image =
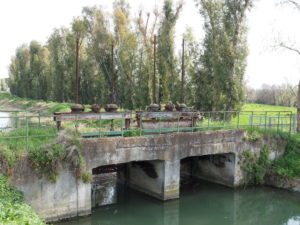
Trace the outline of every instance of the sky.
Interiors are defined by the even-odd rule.
[[[276,47],[276,43],[282,42],[291,43],[294,47],[300,46],[300,27],[297,23],[300,19],[300,12],[290,7],[284,7],[278,4],[278,0],[256,0],[255,6],[248,14],[248,43],[249,49],[248,64],[245,76],[247,85],[254,88],[258,88],[264,83],[272,85],[274,84],[279,85],[287,82],[293,84],[298,84],[300,77],[300,56],[293,52]],[[0,2],[0,27],[1,31],[0,40],[0,78],[8,77],[8,67],[17,47],[32,40],[36,40],[44,44],[54,29],[62,26],[69,27],[73,18],[81,15],[82,7],[98,5],[104,6],[107,10],[111,10],[113,0],[5,0]],[[179,47],[182,35],[187,26],[191,26],[197,39],[201,40],[204,35],[202,28],[203,20],[199,14],[193,0],[185,0],[185,5],[176,26],[176,42]],[[141,7],[145,12],[152,11],[156,4],[160,9],[164,0],[127,0],[130,4],[133,17]]]

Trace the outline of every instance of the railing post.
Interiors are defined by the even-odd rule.
[[[123,123],[124,119],[122,117],[121,124],[121,134],[123,138]]]
[[[40,123],[40,112],[39,110],[38,115],[39,127],[41,126]]]
[[[98,128],[98,136],[100,139],[101,135],[101,118],[99,114],[98,116],[99,125]]]
[[[26,114],[26,149],[28,152],[28,136],[29,132],[28,123],[28,118]]]
[[[292,112],[290,112],[290,121],[289,132],[290,136],[292,132]]]
[[[160,134],[161,136],[161,130],[162,132],[161,127],[161,115],[159,118],[159,124]]]
[[[210,122],[211,116],[211,112],[209,112],[208,115],[208,127],[207,127],[209,130],[210,126]]]
[[[194,116],[192,116],[192,132],[194,132]]]
[[[297,114],[293,115],[293,130],[296,134],[297,130],[297,115],[295,115]]]
[[[250,122],[251,130],[253,129],[253,122],[254,112],[252,110],[251,114],[251,118]]]
[[[177,133],[179,133],[179,113],[177,113]]]
[[[226,111],[224,111],[223,120],[223,124],[222,128],[226,127],[225,126],[226,115]]]
[[[280,120],[280,112],[278,112],[277,126],[277,134],[279,132]]]
[[[237,127],[239,130],[240,120],[240,112],[239,110],[238,115]]]
[[[140,127],[139,125],[139,134],[141,137],[142,131],[142,124],[143,112],[140,113],[139,123]]]
[[[265,112],[265,131],[267,128],[267,113],[269,112]]]

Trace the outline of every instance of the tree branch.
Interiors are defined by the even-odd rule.
[[[292,51],[296,53],[300,56],[300,50],[297,49],[293,47],[285,45],[284,43],[280,43],[279,46],[288,50]]]
[[[295,0],[286,0],[282,3],[289,4],[293,5],[297,10],[300,10],[300,2],[298,2]]]

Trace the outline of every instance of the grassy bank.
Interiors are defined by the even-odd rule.
[[[0,92],[0,110],[15,110],[34,111],[38,111],[44,114],[51,114],[54,112],[61,112],[70,111],[70,109],[71,103],[61,103],[49,101],[37,100],[16,97],[7,92]]]
[[[23,202],[23,194],[8,184],[8,180],[6,176],[0,173],[0,224],[7,225],[45,225],[42,219],[35,213],[31,207]]]
[[[246,103],[242,108],[242,111],[291,111],[295,114],[297,111],[298,110],[294,107],[277,106],[261,104]]]

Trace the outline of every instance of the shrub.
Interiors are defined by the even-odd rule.
[[[45,225],[42,219],[38,217],[38,216],[29,205],[23,203],[23,194],[8,184],[8,180],[6,176],[0,173],[0,224],[18,225],[20,224],[41,225]]]
[[[247,171],[247,178],[246,183],[253,184],[263,184],[265,175],[270,168],[271,164],[271,162],[269,158],[270,151],[268,147],[264,146],[261,151],[259,157],[257,156],[253,153],[248,150],[244,151],[242,155],[242,168],[246,173]]]

